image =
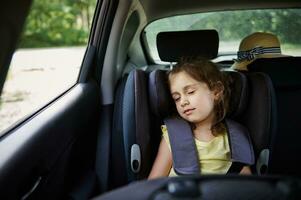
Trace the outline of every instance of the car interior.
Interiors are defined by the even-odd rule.
[[[206,13],[222,11],[271,9],[295,9],[300,13],[301,4],[299,0],[280,1],[276,0],[255,1],[213,0],[209,1],[177,0],[103,0],[97,2],[90,35],[80,73],[76,84],[48,104],[29,116],[21,120],[0,137],[0,199],[169,199],[300,199],[301,193],[300,135],[301,124],[298,116],[301,111],[298,105],[301,99],[301,55],[276,58],[260,58],[248,65],[248,71],[237,71],[230,69],[233,60],[227,58],[228,54],[220,54],[219,50],[221,42],[218,30],[213,29],[191,30],[162,30],[156,36],[156,48],[160,61],[151,54],[152,48],[147,41],[146,28],[155,21],[169,17],[186,15],[196,13]],[[201,56],[216,62],[222,71],[231,77],[231,89],[230,108],[227,117],[240,123],[248,130],[255,153],[254,163],[251,167],[253,175],[243,176],[235,174],[168,177],[152,180],[147,180],[157,153],[162,134],[161,126],[172,108],[172,101],[169,93],[166,74],[182,56]],[[18,42],[26,16],[30,9],[31,0],[19,2],[14,0],[0,8],[1,35],[0,40],[3,45],[0,58],[0,93],[8,70],[10,60]],[[13,10],[18,9],[18,17],[10,15]]]

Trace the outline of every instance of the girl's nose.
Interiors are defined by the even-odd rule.
[[[188,100],[183,98],[181,102],[181,106],[183,107],[187,105],[189,105],[189,101]]]

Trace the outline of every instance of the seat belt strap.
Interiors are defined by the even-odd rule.
[[[189,123],[184,120],[175,118],[169,118],[164,120],[164,122],[167,127],[171,148],[173,160],[173,166],[176,173],[180,175],[185,175],[200,174],[200,169],[198,155],[193,135]]]

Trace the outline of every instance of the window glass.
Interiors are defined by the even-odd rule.
[[[35,0],[30,11],[29,15],[26,20],[26,24],[21,37],[18,48],[14,54],[12,60],[0,100],[0,135],[9,127],[16,122],[33,113],[57,97],[76,83],[89,36],[89,32],[96,3],[96,0],[82,0],[74,1],[64,0],[66,1],[56,0],[51,1],[45,0]]]
[[[300,38],[301,32],[301,20],[295,20],[301,18],[301,9],[267,9],[265,10],[252,10],[230,11],[203,13],[171,17],[158,20],[152,23],[145,28],[146,36],[146,40],[150,50],[150,54],[154,61],[161,64],[156,47],[156,37],[159,32],[166,31],[196,30],[205,29],[214,29],[218,31],[220,41],[219,46],[219,56],[227,59],[231,59],[235,57],[241,40],[246,36],[254,32],[269,32],[278,36],[280,40],[283,54],[301,56],[301,42]]]

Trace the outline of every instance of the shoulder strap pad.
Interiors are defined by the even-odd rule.
[[[225,122],[228,130],[231,153],[232,162],[236,162],[243,163],[247,165],[253,165],[255,161],[253,147],[250,136],[247,129],[245,127],[238,123],[232,120],[226,118]]]
[[[190,125],[185,120],[174,118],[168,118],[163,121],[167,127],[173,159],[173,166],[176,173],[180,175],[185,175],[200,174],[199,160],[197,151],[193,135]]]

